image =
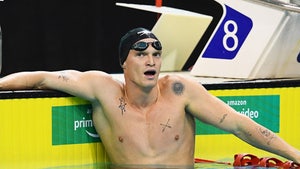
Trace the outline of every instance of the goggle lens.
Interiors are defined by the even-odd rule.
[[[142,51],[146,50],[149,46],[149,44],[151,44],[153,48],[157,50],[161,50],[162,48],[161,43],[159,41],[147,42],[139,41],[141,42],[138,42],[132,45],[131,49],[138,51]]]

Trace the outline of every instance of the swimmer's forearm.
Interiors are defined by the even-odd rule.
[[[2,78],[0,78],[0,90],[17,90],[36,89],[42,89],[43,87],[42,83],[43,81],[43,75],[42,77],[43,72],[41,71],[38,71],[34,72],[21,72],[8,75]]]
[[[258,127],[257,130],[260,136],[258,137],[262,137],[264,140],[263,139],[263,144],[259,143],[258,147],[259,147],[272,153],[279,155],[288,159],[296,162],[300,164],[300,155],[299,151],[290,145],[276,134],[271,131],[270,130],[263,127]],[[261,146],[262,144],[262,148]]]
[[[283,157],[296,162],[300,164],[300,152],[270,130],[258,124],[254,124],[251,122],[247,124],[246,123],[242,123],[244,124],[252,127],[244,127],[244,129],[240,130],[244,132],[236,133],[238,137],[252,145],[258,148],[265,150]]]

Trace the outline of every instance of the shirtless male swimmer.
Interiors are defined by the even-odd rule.
[[[148,30],[143,28],[134,28],[127,33],[120,39],[119,54],[119,60],[124,72],[124,83],[116,80],[110,75],[101,71],[91,71],[81,72],[74,70],[68,70],[51,72],[47,71],[20,72],[8,75],[0,79],[0,90],[52,89],[64,92],[89,101],[93,108],[93,122],[105,148],[112,164],[178,166],[194,166],[195,130],[195,118],[229,132],[248,143],[256,147],[281,156],[300,164],[300,152],[271,131],[241,114],[211,94],[197,81],[177,75],[167,75],[159,78],[161,63],[162,47],[156,36]]]

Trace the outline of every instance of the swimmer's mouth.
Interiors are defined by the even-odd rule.
[[[148,70],[150,71],[146,71],[144,74],[144,75],[149,76],[153,76],[157,73],[156,72],[155,70]]]

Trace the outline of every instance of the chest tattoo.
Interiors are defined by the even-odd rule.
[[[170,124],[169,123],[170,119],[168,119],[168,120],[165,124],[161,123],[160,124],[162,127],[162,131],[163,133],[166,129],[167,128],[172,128]]]
[[[121,111],[122,116],[124,113],[125,111],[126,113],[126,108],[125,110],[126,106],[127,103],[126,103],[124,98],[122,97],[118,99],[120,100],[119,101],[120,103],[118,107]]]

